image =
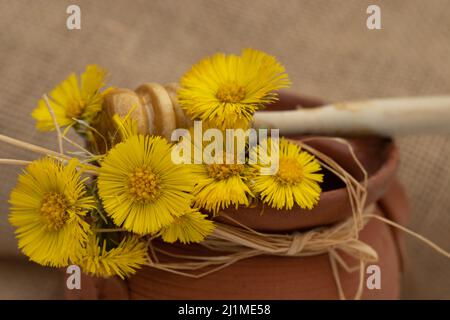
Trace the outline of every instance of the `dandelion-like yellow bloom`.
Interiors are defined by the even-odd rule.
[[[138,234],[153,234],[173,222],[175,217],[183,215],[190,207],[195,179],[187,165],[178,165],[173,163],[171,159],[171,146],[164,138],[135,135],[111,149],[101,164],[100,173],[98,179],[98,185],[99,195],[103,202],[104,208],[107,213],[113,220],[115,224]]]
[[[222,129],[229,128],[246,128],[251,120],[254,112],[277,99],[276,90],[289,86],[290,82],[284,68],[274,57],[262,52],[251,49],[245,49],[240,56],[219,53],[201,61],[181,78],[181,89],[177,92],[180,105],[191,118],[211,122],[211,126]]]
[[[49,101],[57,122],[60,127],[72,125],[76,123],[74,119],[78,119],[90,123],[102,108],[103,97],[100,91],[104,84],[106,71],[95,65],[88,65],[85,71],[81,76],[81,81],[79,82],[75,74],[72,74],[54,89],[50,94]],[[40,130],[45,131],[50,131],[55,130],[54,122],[44,99],[40,99],[37,106],[33,111],[32,115],[37,121],[36,127]]]
[[[295,203],[303,209],[312,209],[318,202],[320,198],[321,189],[318,183],[323,181],[323,174],[318,173],[321,169],[320,165],[313,155],[301,150],[300,146],[283,138],[279,140],[279,167],[276,175],[259,175],[254,178],[252,182],[252,190],[259,195],[263,202],[268,204],[272,207],[278,209],[291,209]],[[266,154],[266,150],[258,150],[262,146],[258,146],[249,152],[263,151],[259,154]],[[259,171],[267,166],[258,164],[252,166]],[[268,154],[270,154],[271,139],[268,139],[267,144]]]
[[[165,242],[172,243],[179,240],[182,244],[196,243],[203,241],[205,237],[212,233],[214,229],[214,221],[208,220],[208,216],[199,212],[198,209],[191,209],[181,216],[176,218],[169,226],[163,228],[160,233],[161,237]]]
[[[140,241],[138,237],[129,235],[123,238],[121,242],[117,245],[110,243],[105,238],[102,242],[94,233],[90,237],[82,251],[81,257],[78,263],[84,272],[92,276],[103,277],[119,276],[123,279],[135,273],[147,260],[147,247],[145,241]]]
[[[196,186],[194,188],[194,193],[195,197],[194,204],[198,207],[203,208],[215,214],[221,210],[227,208],[232,204],[236,209],[241,205],[248,206],[251,198],[253,194],[247,184],[252,173],[251,169],[248,165],[236,163],[232,164],[222,164],[214,163],[212,164],[192,165],[194,174],[198,177]]]
[[[94,207],[94,198],[88,196],[83,182],[80,178],[80,173],[76,171],[77,161],[73,160],[66,166],[55,160],[48,158],[43,159],[32,162],[19,177],[18,184],[12,192],[10,198],[11,210],[9,218],[10,223],[17,228],[16,233],[19,243],[19,247],[31,260],[40,264],[58,267],[65,266],[76,258],[89,231],[89,225],[82,219],[86,212]]]

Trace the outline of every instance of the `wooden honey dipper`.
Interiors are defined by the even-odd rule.
[[[193,123],[180,107],[177,101],[176,92],[179,86],[175,83],[163,85],[156,83],[146,83],[141,85],[134,91],[123,88],[114,88],[105,93],[103,109],[93,127],[104,137],[109,140],[115,140],[113,143],[117,142],[117,137],[113,138],[116,130],[112,120],[114,114],[124,117],[128,115],[132,119],[136,121],[138,133],[144,134],[159,135],[169,139],[173,130],[177,128],[189,128]],[[106,147],[103,139],[96,139],[97,146],[100,152],[106,152]]]
[[[254,116],[253,128],[279,128],[281,134],[306,134],[356,136],[366,136],[370,135],[385,136],[402,135],[424,133],[450,133],[450,96],[377,99],[361,101],[331,104],[316,108],[281,111],[256,112]],[[189,128],[193,122],[179,105],[177,101],[177,83],[171,83],[164,86],[156,83],[144,83],[134,91],[127,89],[113,89],[106,93],[103,111],[94,127],[106,137],[115,131],[111,119],[114,114],[124,117],[128,114],[137,121],[138,132],[144,134],[160,135],[170,140],[171,132],[177,128]]]

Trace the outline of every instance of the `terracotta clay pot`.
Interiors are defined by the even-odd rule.
[[[146,267],[126,281],[115,279],[100,279],[84,276],[82,280],[82,291],[67,291],[68,298],[83,299],[107,298],[114,299],[308,299],[338,299],[338,293],[331,269],[328,254],[298,258],[294,257],[262,256],[246,259],[199,279],[193,279]],[[328,225],[344,220],[352,214],[346,189],[341,181],[330,172],[325,171],[324,191],[317,207],[309,211],[296,207],[292,211],[284,212],[266,207],[261,215],[262,208],[247,208],[231,209],[226,212],[240,222],[257,230],[269,232],[283,232],[308,229],[314,227]],[[402,224],[406,222],[409,212],[406,197],[401,187],[394,179],[399,159],[397,149],[391,140],[379,138],[348,139],[358,158],[369,174],[368,195],[366,205],[377,204],[377,211],[382,215]],[[376,263],[381,269],[381,289],[370,290],[365,287],[363,295],[364,299],[397,299],[399,292],[399,276],[402,264],[402,247],[400,234],[384,223],[377,221],[370,221],[360,234],[360,239],[377,251],[380,260]],[[357,179],[362,180],[362,173],[351,157],[347,148],[337,142],[321,140],[307,143],[331,157]],[[290,94],[282,94],[278,103],[270,107],[278,110],[294,108],[298,105],[313,107],[323,104],[318,100],[300,97]],[[340,270],[340,277],[344,291],[349,298],[354,295],[360,275]],[[203,247],[177,245],[174,249],[195,254],[209,254]],[[343,256],[349,265],[356,265],[356,260],[347,256]],[[300,139],[305,137],[290,136],[291,139]]]

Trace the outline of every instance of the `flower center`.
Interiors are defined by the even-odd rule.
[[[159,192],[159,177],[155,174],[148,168],[143,167],[135,170],[135,172],[130,176],[129,181],[129,191],[137,200],[142,201],[147,201],[155,199]]]
[[[69,118],[79,118],[83,112],[85,107],[85,105],[84,101],[72,101],[72,103],[68,104],[66,108],[66,116]]]
[[[232,103],[236,103],[241,101],[245,98],[246,94],[246,92],[245,88],[241,86],[234,82],[230,82],[222,85],[218,90],[216,94],[217,99],[221,101],[222,102]]]
[[[209,176],[217,180],[224,180],[231,177],[232,176],[238,175],[243,172],[244,168],[244,164],[212,164],[207,167]]]
[[[279,168],[276,176],[281,183],[290,185],[297,184],[301,182],[303,178],[303,167],[296,159],[285,157],[281,157],[279,161]]]
[[[40,214],[46,219],[47,223],[47,227],[52,230],[58,230],[63,226],[66,221],[68,217],[66,213],[66,210],[68,206],[67,202],[64,196],[58,193],[52,192],[44,195],[40,210]]]

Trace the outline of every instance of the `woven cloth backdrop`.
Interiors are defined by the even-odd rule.
[[[0,132],[48,147],[55,147],[55,135],[36,133],[30,114],[40,96],[73,71],[81,72],[87,63],[98,63],[110,71],[112,85],[134,88],[145,81],[166,82],[175,81],[197,60],[218,51],[237,52],[246,47],[253,47],[277,56],[285,65],[293,83],[292,89],[300,93],[321,97],[329,101],[375,97],[408,96],[449,93],[450,83],[450,19],[449,0],[414,1],[377,1],[349,0],[345,1],[299,0],[278,1],[272,0],[232,1],[191,0],[187,1],[131,1],[127,0],[109,1],[16,1],[0,0]],[[450,249],[450,201],[448,194],[450,187],[450,138],[442,136],[415,136],[397,139],[401,152],[402,161],[399,175],[411,199],[413,214],[410,227],[446,248]],[[60,298],[62,290],[60,273],[27,262],[18,252],[13,232],[7,221],[9,191],[15,184],[19,168],[1,166],[0,171],[1,190],[0,241],[0,298]],[[414,239],[407,238],[408,268],[403,280],[403,298],[450,298],[450,270],[448,261]],[[369,4],[379,4],[382,15],[382,30],[371,31],[366,28],[366,10]],[[66,30],[66,9],[69,4],[77,4],[81,6],[82,30]],[[0,145],[0,158],[34,159],[36,155],[5,145]]]

